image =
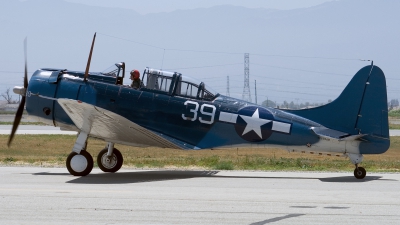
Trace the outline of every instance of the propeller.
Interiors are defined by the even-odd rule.
[[[93,37],[92,43],[89,55],[87,64],[84,77],[84,81],[86,81],[88,77],[89,73],[89,71],[92,55],[93,49],[95,41],[96,35],[96,31]]]
[[[8,147],[10,147],[16,131],[18,127],[21,120],[25,104],[26,98],[26,91],[28,86],[27,71],[27,38],[25,38],[24,43],[24,56],[25,60],[24,77],[24,83],[23,90],[22,94],[20,91],[20,93],[22,96],[18,109],[15,115],[15,117],[12,128],[11,133],[9,137],[8,143]]]

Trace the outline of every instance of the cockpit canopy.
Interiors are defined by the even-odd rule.
[[[146,68],[146,69],[142,77],[142,88],[153,90],[159,92],[167,93],[171,95],[173,94],[179,96],[187,97],[197,99],[212,100],[216,97],[218,93],[213,90],[209,88],[206,89],[205,84],[193,78],[181,75],[180,73],[176,73]]]

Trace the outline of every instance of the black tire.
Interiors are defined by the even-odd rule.
[[[362,167],[359,167],[354,170],[354,175],[357,179],[361,179],[365,178],[366,174],[366,170]]]
[[[66,163],[67,168],[71,175],[76,176],[85,176],[89,174],[92,171],[93,167],[93,159],[91,155],[86,151],[81,151],[79,155],[75,152],[71,152],[67,158]]]
[[[114,173],[118,171],[122,166],[123,162],[123,157],[121,153],[118,149],[114,148],[113,151],[113,153],[111,157],[107,157],[108,149],[109,148],[104,148],[98,155],[97,159],[97,163],[100,169],[105,172],[110,172]]]

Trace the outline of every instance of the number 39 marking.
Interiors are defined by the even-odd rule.
[[[204,104],[200,106],[200,113],[205,116],[208,116],[205,118],[201,116],[199,118],[200,123],[211,124],[215,121],[214,120],[216,110],[216,108],[214,105]],[[197,119],[198,113],[199,105],[197,102],[191,101],[187,101],[183,104],[186,105],[192,105],[195,107],[190,109],[190,112],[194,114],[193,115],[192,117],[186,117],[185,114],[182,114],[182,118],[185,120],[189,120],[194,121]],[[206,111],[205,110],[205,109],[209,109]],[[210,111],[211,108],[211,112],[206,112]]]

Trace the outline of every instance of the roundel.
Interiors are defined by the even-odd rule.
[[[254,142],[258,142],[263,141],[267,139],[271,136],[272,132],[272,128],[273,122],[274,117],[270,111],[264,108],[260,108],[255,106],[249,106],[239,110],[235,126],[235,130],[240,137],[247,141]]]

